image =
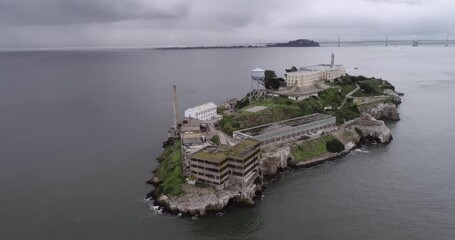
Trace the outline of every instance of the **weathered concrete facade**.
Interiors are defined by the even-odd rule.
[[[232,147],[221,145],[217,147],[211,146],[206,147],[195,153],[189,156],[190,173],[196,177],[198,182],[209,184],[221,189],[229,185],[235,186],[241,188],[250,186],[258,175],[257,169],[259,165],[259,147],[260,143],[257,141],[248,139],[243,141]]]
[[[343,65],[338,65],[318,64],[320,65],[309,66],[300,68],[297,72],[290,72],[286,73],[286,86],[306,87],[310,86],[318,82],[327,80],[331,81],[336,78],[345,75],[346,71]]]

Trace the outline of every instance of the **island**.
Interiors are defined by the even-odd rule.
[[[159,47],[153,49],[157,50],[190,50],[213,49],[227,49],[250,48],[256,48],[279,47],[320,47],[319,43],[315,41],[307,39],[297,39],[299,40],[290,41],[286,43],[271,43],[243,44],[224,45],[206,46],[203,45],[199,46],[186,46],[164,47]]]
[[[298,68],[292,67],[285,71],[284,78],[280,78],[278,87],[266,87],[266,82],[277,78],[274,71],[258,69],[252,71],[252,81],[259,83],[259,87],[252,88],[248,94],[240,100],[233,98],[217,106],[212,102],[187,109],[183,121],[178,119],[176,93],[174,85],[174,124],[169,131],[169,137],[163,144],[164,150],[158,158],[159,163],[152,177],[146,182],[154,185],[154,189],[146,195],[164,211],[174,214],[181,214],[191,216],[202,216],[212,213],[219,213],[230,204],[254,206],[265,187],[277,173],[286,169],[311,167],[347,154],[365,142],[388,144],[394,139],[384,121],[396,121],[400,119],[397,107],[401,102],[402,94],[395,91],[395,87],[388,81],[379,78],[347,75],[344,66],[334,64],[334,54],[331,63]]]
[[[318,47],[320,46],[319,43],[312,40],[304,39],[297,39],[299,40],[290,41],[286,43],[279,43],[271,44],[267,44],[267,47]]]

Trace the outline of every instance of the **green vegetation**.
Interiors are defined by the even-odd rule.
[[[328,152],[326,146],[326,142],[330,141],[334,139],[331,135],[325,135],[324,137],[312,140],[305,141],[301,143],[293,145],[291,148],[291,154],[295,160],[296,161],[298,162],[307,160],[324,154]]]
[[[334,113],[334,114],[336,117],[337,124],[340,124],[346,121],[347,121],[351,120],[360,116],[361,114],[356,104],[352,103],[346,103],[343,107]]]
[[[345,96],[356,88],[356,85],[355,84],[351,84],[349,85],[345,85],[341,86],[341,95],[344,96]]]
[[[275,72],[271,70],[265,70],[264,77],[264,84],[266,89],[272,89],[276,90],[279,89],[280,86],[284,86],[285,85],[285,81],[283,78],[279,78],[277,77]]]
[[[381,79],[369,78],[362,76],[354,76],[346,75],[335,79],[333,87],[322,91],[318,93],[318,97],[311,97],[299,102],[291,101],[285,97],[273,97],[266,101],[252,102],[248,101],[248,95],[237,103],[236,107],[238,111],[232,115],[225,115],[220,123],[220,129],[225,133],[230,134],[234,131],[241,129],[307,115],[318,113],[329,114],[335,116],[338,124],[348,121],[360,116],[360,112],[357,106],[349,101],[340,108],[346,97],[346,95],[355,89],[359,85],[360,89],[352,96],[373,96],[382,95],[383,89],[394,89],[394,87],[387,81]],[[254,113],[243,111],[246,109],[255,106],[263,106],[268,107],[261,111]],[[266,73],[270,77],[274,76],[273,70]],[[286,71],[295,71],[294,67]]]
[[[345,150],[344,144],[337,140],[337,139],[333,139],[331,140],[326,142],[326,145],[327,151],[334,153],[338,153]]]
[[[319,101],[325,106],[330,106],[337,107],[341,105],[347,93],[344,95],[342,95],[341,90],[340,88],[329,88],[318,93]]]
[[[181,152],[181,145],[180,141],[173,141],[173,144],[168,145],[163,152],[158,158],[160,164],[157,170],[158,177],[163,182],[158,186],[158,191],[164,194],[177,195],[182,193],[181,185],[185,182],[182,176],[182,165],[181,161],[182,157]]]
[[[211,137],[210,140],[212,142],[217,145],[221,144],[220,143],[220,139],[218,135],[215,135]]]
[[[336,83],[342,86],[350,86],[348,85],[355,86],[357,83],[360,87],[360,91],[358,91],[352,96],[357,97],[376,96],[383,95],[383,90],[387,89],[396,90],[392,84],[385,80],[373,78],[369,78],[362,76],[354,76],[346,75],[341,77],[340,77],[335,80]],[[349,91],[345,93],[347,94],[349,92]]]
[[[316,99],[318,98],[311,97],[309,98],[304,100],[298,103],[298,105],[302,112],[302,115],[307,115],[315,113],[324,113],[324,106],[321,102]]]
[[[248,98],[249,96],[249,95],[248,93],[246,97],[242,99],[237,102],[235,108],[237,109],[241,109],[249,105],[250,103]]]
[[[193,157],[200,159],[209,161],[214,162],[219,162],[217,163],[223,162],[227,159],[228,155],[227,149],[220,149],[220,151],[209,152],[205,151],[199,151],[193,154]]]
[[[242,159],[242,161],[244,157],[252,151],[255,151],[256,148],[255,147],[259,146],[259,142],[255,140],[250,139],[246,139],[237,144],[231,148],[229,150],[229,157],[236,159]]]
[[[274,97],[269,100],[256,102],[257,101],[252,102],[245,106],[233,115],[225,115],[219,125],[222,131],[228,134],[232,134],[232,132],[240,129],[269,123],[283,120],[296,117],[303,116],[304,114],[301,110],[298,102],[289,100],[289,99],[281,97]],[[264,106],[268,108],[254,113],[245,111],[243,110],[255,106]],[[242,99],[241,102],[246,102],[247,100]]]
[[[295,72],[299,70],[294,66],[293,66],[289,69],[285,69],[285,71],[286,73],[291,72]]]
[[[217,108],[217,114],[221,114],[228,109],[224,108],[226,107],[220,106],[218,107]]]
[[[358,83],[359,87],[360,85],[360,91],[358,91],[353,95],[356,97],[370,96],[374,96],[383,95],[383,93],[381,87],[381,82],[375,79],[369,79],[371,80],[367,80],[359,82]]]

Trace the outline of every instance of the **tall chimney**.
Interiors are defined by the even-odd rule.
[[[331,67],[333,67],[335,62],[335,56],[333,52],[331,55]]]
[[[177,98],[176,85],[173,85],[173,103],[174,119],[174,129],[176,130],[178,127],[178,117],[177,102]]]

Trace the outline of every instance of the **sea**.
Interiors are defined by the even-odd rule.
[[[414,47],[407,45],[358,45],[310,48],[205,49],[193,50],[120,49],[0,51],[0,239],[229,239],[455,239],[455,46],[431,44]],[[335,63],[345,65],[349,74],[380,78],[390,81],[405,95],[399,109],[401,121],[387,123],[395,139],[388,145],[366,144],[344,157],[309,169],[287,170],[278,175],[268,186],[254,207],[231,206],[219,214],[198,218],[192,218],[164,213],[144,196],[154,188],[144,183],[157,165],[156,158],[162,150],[162,143],[172,122],[172,85],[176,83],[179,114],[183,115],[184,109],[211,101],[218,104],[232,98],[241,98],[251,89],[250,70],[257,67],[273,70],[282,77],[284,69],[329,62],[331,53],[335,53]]]

